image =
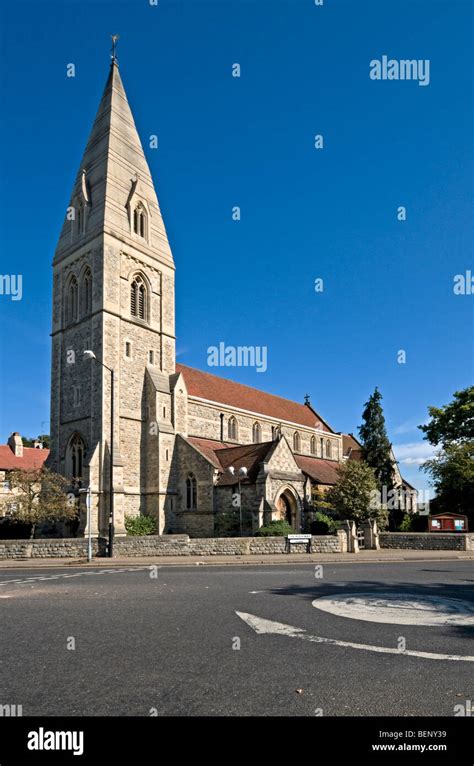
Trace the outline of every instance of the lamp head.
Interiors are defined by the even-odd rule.
[[[83,352],[83,356],[87,358],[94,359],[96,359],[96,357],[95,353],[91,350],[84,350]]]
[[[230,474],[233,475],[235,474],[235,468],[233,466],[229,466],[228,469],[227,469]]]
[[[247,468],[244,466],[242,466],[239,470],[239,475],[244,477],[247,476]]]

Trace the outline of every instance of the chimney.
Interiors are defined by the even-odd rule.
[[[18,432],[13,432],[10,436],[8,440],[8,445],[16,457],[23,457],[23,444],[21,436]]]

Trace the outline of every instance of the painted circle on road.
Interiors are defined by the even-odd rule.
[[[420,626],[474,626],[474,605],[464,600],[443,597],[429,596],[420,596],[416,594],[399,595],[388,593],[354,593],[350,594],[323,597],[313,600],[312,605],[316,608],[337,616],[372,622]]]

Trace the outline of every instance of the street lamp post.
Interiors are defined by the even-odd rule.
[[[87,524],[88,534],[88,540],[87,561],[90,563],[92,559],[92,545],[91,522],[91,489],[90,485],[86,488],[80,488],[78,493],[85,493],[86,495]]]
[[[111,404],[110,408],[111,412],[110,441],[109,447],[110,459],[109,484],[109,515],[108,538],[108,557],[113,557],[114,533],[114,497],[113,470],[114,448],[114,370],[110,368],[98,359],[92,350],[84,350],[83,355],[88,358],[93,359],[103,367],[110,372],[111,378]]]

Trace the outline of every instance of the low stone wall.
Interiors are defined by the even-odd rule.
[[[285,553],[285,537],[207,538],[191,538],[187,535],[167,535],[165,536],[138,536],[116,537],[114,543],[114,552],[117,557],[200,556],[219,556],[261,555]],[[12,559],[87,558],[87,540],[83,538],[19,540],[0,540],[0,560]],[[380,548],[385,549],[474,551],[474,534],[450,533],[384,533],[380,534]],[[345,551],[344,535],[312,536],[312,552],[317,553],[337,553]],[[104,555],[104,547],[95,539],[93,543],[93,556]],[[306,553],[305,545],[293,545],[291,553]]]
[[[55,558],[82,558],[87,556],[87,540],[83,538],[64,538],[58,539],[18,540],[0,540],[0,560],[4,559]],[[97,555],[99,548],[98,541],[93,539],[93,554]]]
[[[381,549],[392,549],[431,550],[456,550],[461,551],[470,550],[474,550],[474,535],[461,533],[412,533],[382,532],[379,539]]]
[[[185,535],[169,535],[165,536],[138,536],[116,537],[114,541],[114,555],[118,557],[172,556],[255,555],[285,553],[285,538],[279,537],[221,538],[192,539]],[[67,539],[11,540],[0,540],[0,559],[53,558],[85,558],[87,554],[87,540],[80,538]],[[312,536],[312,551],[318,553],[334,553],[341,552],[341,544],[339,536]],[[292,553],[306,553],[306,545],[292,545]],[[100,554],[97,540],[93,540],[93,556]],[[100,551],[103,555],[102,545]]]

